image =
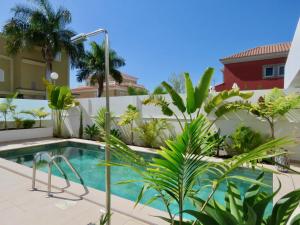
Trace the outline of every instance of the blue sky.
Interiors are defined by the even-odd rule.
[[[173,73],[190,72],[194,82],[198,80],[204,69],[210,66],[215,68],[215,82],[220,83],[222,78],[220,58],[240,51],[260,45],[291,41],[300,13],[300,1],[294,0],[251,0],[246,1],[238,0],[120,0],[52,0],[54,5],[62,5],[66,7],[72,12],[73,18],[71,26],[78,33],[91,31],[99,27],[108,29],[111,41],[111,47],[117,51],[119,55],[126,59],[126,66],[120,69],[124,72],[139,77],[139,82],[151,90],[165,80]],[[10,8],[17,3],[26,3],[26,0],[0,0],[0,23],[1,27],[7,19],[11,17]],[[76,81],[74,70],[71,74],[71,86],[75,87],[79,85]]]

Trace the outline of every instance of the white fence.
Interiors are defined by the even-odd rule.
[[[159,107],[142,105],[142,101],[148,96],[123,96],[121,97],[110,97],[110,104],[113,115],[116,120],[124,113],[128,105],[131,104],[135,106],[140,110],[142,118],[146,120],[153,118],[165,118],[174,125],[176,131],[180,128],[174,118],[166,117],[161,111]],[[246,112],[237,112],[228,114],[216,122],[217,128],[220,128],[222,135],[230,135],[236,128],[238,126],[242,124],[251,127],[255,130],[266,135],[270,134],[270,129],[267,123],[256,118]],[[276,137],[287,136],[293,136],[296,140],[300,139],[300,114],[298,109],[292,112],[285,118],[280,119],[275,126],[276,134],[275,132]],[[91,98],[87,99],[79,99],[83,113],[83,126],[93,123],[93,118],[99,109],[105,106],[105,98]],[[69,115],[66,120],[66,125],[68,133],[71,137],[77,137],[79,132],[80,110],[79,108],[74,108],[69,113]],[[297,145],[288,148],[291,155],[291,159],[296,160],[300,160],[300,148],[298,143]],[[251,99],[251,101],[256,101],[259,97],[264,95],[267,91],[255,91],[254,95]],[[166,95],[166,99],[171,102],[170,98]],[[172,105],[171,107],[175,109]]]

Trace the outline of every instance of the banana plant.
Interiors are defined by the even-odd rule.
[[[168,220],[173,224],[185,225],[183,217],[185,210],[184,202],[191,200],[201,192],[204,185],[210,187],[212,191],[206,201],[209,202],[222,182],[229,180],[238,180],[265,185],[255,179],[242,176],[236,176],[232,175],[232,171],[243,165],[250,165],[253,167],[258,167],[257,160],[265,159],[270,157],[270,150],[277,148],[292,142],[290,140],[284,139],[275,139],[260,146],[247,153],[242,154],[236,157],[217,163],[204,161],[204,157],[210,156],[214,153],[217,142],[208,135],[211,124],[204,115],[200,115],[197,119],[193,120],[189,125],[185,127],[183,133],[177,136],[175,140],[170,140],[166,141],[166,147],[163,147],[157,152],[158,156],[148,161],[139,155],[123,142],[112,136],[110,140],[111,153],[122,162],[128,163],[111,163],[110,166],[125,166],[130,168],[141,175],[141,179],[135,180],[124,180],[119,183],[128,183],[132,182],[143,183],[143,186],[137,196],[137,204],[142,200],[146,200],[145,204],[149,204],[158,199],[162,201],[169,216]],[[199,177],[209,174],[213,175],[215,178],[208,183],[203,181],[199,181]],[[150,199],[144,199],[145,193],[150,190],[155,190],[157,194]],[[175,205],[179,212],[172,212],[170,206],[171,204]],[[179,219],[178,223],[173,223],[176,215]],[[274,155],[283,154],[280,152],[273,152]],[[204,204],[202,211],[206,208]]]
[[[79,102],[75,100],[75,99],[69,87],[65,86],[57,86],[45,81],[47,91],[48,95],[48,107],[52,109],[53,115],[55,121],[54,126],[55,124],[55,130],[54,135],[58,137],[61,137],[62,133],[62,127],[64,119],[65,119],[67,110],[71,109],[71,108],[79,105]]]
[[[280,189],[281,185],[279,187],[274,193],[267,193],[263,191],[261,186],[257,184],[252,184],[243,195],[240,190],[233,182],[228,182],[227,189],[224,199],[225,205],[221,205],[217,200],[212,199],[207,203],[206,201],[199,198],[194,198],[194,202],[197,208],[201,209],[205,203],[207,204],[204,210],[188,210],[184,211],[196,219],[192,221],[185,222],[185,224],[196,225],[233,225],[231,224],[240,225],[286,225],[291,217],[292,214],[298,206],[300,201],[300,189],[295,190],[285,195],[274,205],[271,213],[267,213],[267,207],[272,204],[273,199]],[[298,225],[300,222],[300,216],[298,215],[291,221],[290,225]],[[263,172],[257,178],[258,181],[263,182]]]
[[[164,81],[163,80],[162,85],[170,96],[172,100],[172,104],[176,107],[181,114],[184,122],[186,124],[196,118],[202,113],[201,108],[204,108],[206,114],[211,114],[217,112],[218,108],[224,104],[224,101],[234,97],[238,97],[244,100],[249,99],[254,94],[251,92],[240,92],[239,89],[232,89],[234,90],[220,92],[213,96],[209,93],[210,91],[210,85],[214,70],[213,68],[208,68],[203,74],[200,79],[197,85],[194,86],[192,82],[188,73],[184,73],[185,83],[185,87],[186,99],[184,100],[180,94],[176,92],[174,88],[171,85]],[[164,115],[170,116],[174,116],[177,120],[182,130],[183,130],[184,126],[181,121],[180,116],[171,108],[171,103],[166,100],[165,97],[157,95],[152,95],[143,101],[144,105],[150,104],[155,105],[160,107]]]

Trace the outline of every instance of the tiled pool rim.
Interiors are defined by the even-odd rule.
[[[166,213],[162,211],[146,206],[142,206],[137,210],[132,210],[134,203],[130,201],[116,196],[111,197],[114,198],[120,203],[111,209],[114,211],[119,212],[127,215],[130,210],[129,216],[151,224],[157,224],[157,222],[154,222],[154,217],[148,215],[166,215]],[[48,139],[25,141],[16,144],[14,143],[8,143],[4,145],[0,145],[0,152],[28,148],[35,146],[39,146],[47,144],[52,144],[66,142],[72,142],[84,144],[90,144],[98,146],[102,148],[105,146],[105,143],[73,138],[71,139],[56,139],[52,138]],[[290,191],[295,189],[298,183],[300,188],[300,175],[290,174],[273,174],[273,190],[276,190],[278,187],[278,179],[282,182],[282,187],[275,200],[275,202],[283,195]],[[31,168],[0,158],[0,167],[2,168],[26,177],[31,179]],[[155,153],[155,150],[141,147],[134,146],[130,146],[133,150],[141,152],[151,153]],[[53,183],[53,187],[59,189],[59,185],[55,185],[57,180],[57,184],[64,184],[64,179],[55,176],[55,180]],[[88,195],[89,196],[83,196],[83,199],[87,200],[96,204],[100,206],[104,207],[104,205],[98,201],[96,201]],[[40,182],[46,184],[47,181],[45,173],[39,172],[38,176],[43,178],[37,180]],[[210,157],[206,157],[205,160],[210,161],[214,161],[216,162],[223,160],[219,158]],[[97,193],[103,195],[106,193],[89,187],[92,193],[96,194]],[[65,192],[78,196],[78,194],[72,192],[72,188],[68,188]],[[263,166],[270,169],[274,169],[274,167],[269,165],[265,165]],[[78,184],[71,182],[71,186],[77,186]],[[143,212],[139,211],[141,207]],[[160,220],[159,224],[162,224]],[[130,209],[130,205],[132,208]],[[140,212],[133,212],[138,211]],[[104,198],[103,201],[104,204]]]

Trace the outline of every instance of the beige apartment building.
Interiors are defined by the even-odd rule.
[[[128,87],[132,87],[136,89],[145,89],[145,87],[137,82],[138,78],[127,74],[122,73],[123,81],[120,85],[118,82],[117,82],[111,77],[109,77],[109,96],[124,96],[128,95]],[[98,85],[92,86],[89,81],[87,81],[87,85],[86,86],[82,86],[72,89],[72,93],[78,98],[90,98],[97,97],[98,95]],[[105,96],[105,90],[106,86],[104,82],[104,90],[101,96]]]
[[[0,98],[4,97],[8,94],[16,92],[20,93],[19,94],[19,98],[34,99],[45,99],[45,87],[42,79],[46,77],[46,65],[42,58],[41,51],[37,47],[33,49],[24,51],[19,54],[15,56],[11,56],[6,53],[5,48],[5,39],[0,36]],[[56,56],[55,60],[53,63],[53,71],[58,73],[59,77],[55,84],[62,85],[69,85],[69,60],[68,55],[62,52]]]

